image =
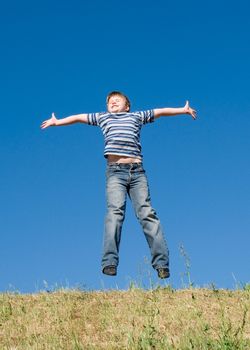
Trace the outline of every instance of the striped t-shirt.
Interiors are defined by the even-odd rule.
[[[100,126],[102,130],[104,137],[105,145],[104,154],[104,158],[111,154],[138,158],[142,159],[141,147],[140,140],[140,132],[142,125],[153,122],[154,120],[154,114],[153,110],[147,110],[145,111],[129,112],[111,113],[107,112],[101,113],[94,113],[88,114],[88,124],[95,126]]]

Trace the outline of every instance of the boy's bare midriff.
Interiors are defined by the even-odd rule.
[[[109,164],[110,162],[114,163],[112,162],[119,163],[140,163],[143,161],[139,158],[131,157],[115,155],[108,155],[108,159],[107,157]]]

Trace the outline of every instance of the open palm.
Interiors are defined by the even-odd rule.
[[[52,113],[52,117],[50,119],[43,121],[42,125],[41,123],[41,128],[44,129],[50,126],[55,126],[57,121],[57,118],[56,118],[54,113]]]
[[[186,114],[190,114],[194,120],[196,119],[197,115],[196,110],[192,109],[189,105],[189,101],[186,101],[186,103],[184,107],[184,110]]]

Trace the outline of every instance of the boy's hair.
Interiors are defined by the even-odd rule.
[[[113,91],[111,92],[107,95],[106,102],[108,104],[110,98],[113,96],[117,95],[122,97],[125,98],[127,106],[129,107],[129,111],[130,109],[130,101],[128,97],[126,95],[119,91]]]

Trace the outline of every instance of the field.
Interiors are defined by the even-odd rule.
[[[113,290],[101,291],[60,290],[26,295],[15,293],[0,293],[0,349],[9,350],[52,349],[88,349],[149,349],[181,349],[234,350],[250,349],[250,289],[247,284],[246,288],[235,290],[218,290],[212,287],[208,289],[202,288],[193,288],[174,290],[170,286],[154,288],[146,290],[132,286],[126,291]]]

